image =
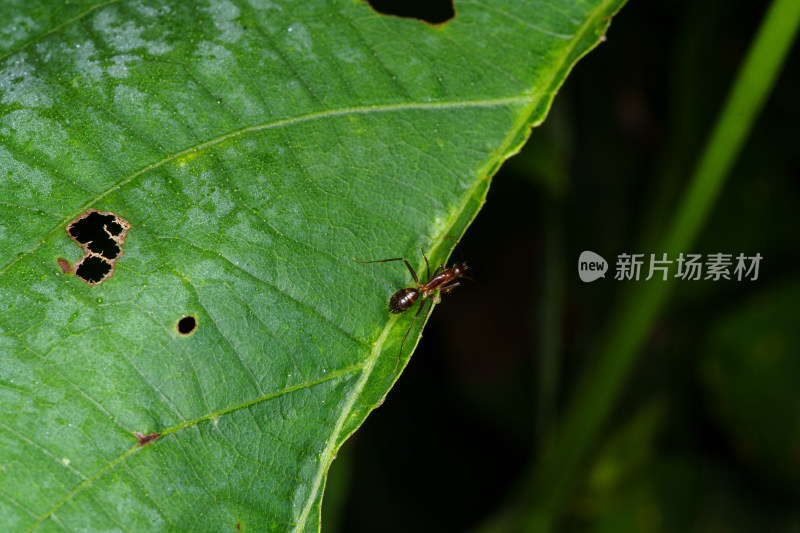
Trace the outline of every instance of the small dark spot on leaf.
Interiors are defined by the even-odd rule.
[[[75,263],[75,274],[89,285],[95,285],[100,283],[106,279],[112,274],[114,266],[114,262],[110,261],[99,255],[93,254],[88,254]]]
[[[122,248],[127,232],[131,227],[128,221],[111,212],[101,212],[94,209],[90,209],[67,225],[66,230],[69,236],[84,250],[85,254],[80,260],[75,263],[75,274],[89,285],[96,285],[106,280],[112,275],[116,260],[123,255]]]
[[[452,0],[365,0],[376,12],[387,15],[392,15],[407,18],[415,18],[431,24],[439,24],[444,23],[454,18],[455,14]]]
[[[179,334],[184,335],[188,335],[192,333],[196,330],[197,326],[197,318],[193,315],[189,315],[180,319],[177,324],[176,329]]]
[[[235,525],[237,531],[241,531],[241,523],[237,523],[236,526]]]
[[[139,432],[135,432],[134,434],[138,440],[138,447],[142,447],[146,445],[160,437],[161,433],[155,433],[143,434]]]
[[[58,257],[57,262],[61,269],[63,274],[71,274],[72,272],[72,267],[67,259],[59,258]]]

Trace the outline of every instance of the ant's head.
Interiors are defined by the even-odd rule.
[[[464,273],[465,273],[468,268],[467,264],[465,262],[461,262],[453,265],[452,269],[455,273],[455,277],[458,278],[465,277]]]
[[[465,279],[470,281],[474,281],[474,279],[464,273],[468,270],[468,265],[464,262],[453,264],[452,269],[455,273],[454,279]]]

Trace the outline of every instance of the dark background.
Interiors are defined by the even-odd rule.
[[[573,391],[576,375],[596,353],[596,341],[608,325],[607,312],[624,282],[613,280],[614,260],[619,253],[656,253],[654,237],[669,221],[767,4],[758,2],[631,0],[613,21],[605,43],[580,61],[565,83],[544,125],[534,131],[522,153],[508,161],[495,177],[485,206],[460,244],[474,279],[442,298],[411,361],[384,404],[345,445],[332,465],[323,504],[323,532],[475,531],[519,500],[518,490]],[[656,324],[610,420],[596,443],[557,529],[564,531],[700,531],[705,532],[800,531],[800,272],[800,82],[796,45],[736,164],[699,242],[688,252],[763,255],[758,281],[682,281]],[[582,250],[596,251],[611,263],[607,278],[586,285],[577,277],[577,258]],[[556,344],[558,358],[551,367],[540,357],[547,343]],[[448,18],[446,1],[443,11],[424,14],[435,22]]]

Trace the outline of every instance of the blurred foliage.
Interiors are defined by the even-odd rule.
[[[434,315],[413,360],[385,403],[344,448],[354,452],[348,465],[333,463],[330,482],[347,477],[349,496],[335,528],[323,518],[327,531],[490,531],[503,524],[503,511],[514,497],[573,391],[578,373],[591,358],[607,322],[608,308],[623,284],[609,277],[587,285],[574,272],[578,254],[588,248],[610,259],[621,253],[658,253],[653,244],[671,218],[743,57],[763,16],[765,5],[738,1],[669,2],[630,2],[615,19],[605,43],[578,65],[559,94],[547,121],[495,178],[485,207],[460,245],[477,281],[446,296]],[[760,253],[764,258],[758,281],[681,282],[652,333],[571,499],[559,531],[659,532],[797,531],[800,527],[800,355],[799,309],[800,201],[800,73],[796,46],[734,166],[714,211],[691,253]],[[555,369],[546,366],[548,350],[556,354]],[[547,329],[548,313],[556,313],[555,330]]]
[[[712,327],[706,352],[702,358],[701,373],[715,418],[729,437],[734,452],[751,474],[771,486],[800,496],[800,388],[797,383],[800,372],[800,335],[797,328],[800,311],[800,280],[756,295],[723,315]]]

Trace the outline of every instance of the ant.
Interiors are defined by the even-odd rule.
[[[404,257],[370,261],[363,261],[353,258],[354,261],[364,264],[397,261],[403,261],[408,269],[417,287],[399,289],[391,297],[388,304],[389,311],[394,314],[398,314],[408,310],[414,305],[421,295],[421,303],[401,343],[400,351],[393,373],[396,371],[402,356],[403,346],[420,313],[425,306],[426,300],[430,299],[432,303],[428,308],[423,321],[424,322],[434,304],[440,303],[440,293],[448,293],[460,285],[459,278],[472,279],[464,274],[468,268],[465,262],[456,263],[450,269],[440,264],[431,277],[429,262],[423,251],[423,257],[426,263],[427,283],[420,283],[416,272]]]

